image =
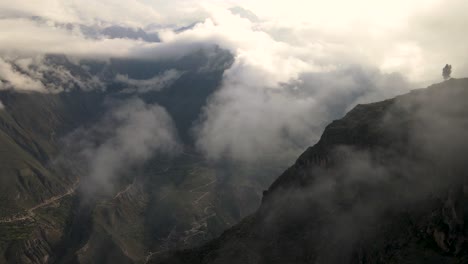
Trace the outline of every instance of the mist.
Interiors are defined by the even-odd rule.
[[[340,143],[331,138],[325,139],[335,143],[321,143],[316,152],[326,144],[326,151],[320,154],[320,160],[305,167],[297,165],[294,173],[286,173],[290,177],[294,174],[303,183],[293,182],[289,185],[277,185],[268,196],[260,211],[266,226],[264,232],[278,234],[290,234],[293,226],[300,226],[299,230],[309,230],[315,236],[305,237],[302,246],[320,250],[314,253],[316,261],[328,263],[347,263],[355,260],[359,256],[372,259],[373,245],[407,243],[403,234],[393,232],[403,223],[407,224],[408,232],[415,228],[420,236],[435,240],[440,249],[447,253],[460,252],[460,244],[464,238],[457,233],[462,226],[463,210],[456,201],[466,194],[466,167],[463,153],[468,152],[468,138],[465,132],[468,127],[465,99],[467,95],[466,79],[449,81],[399,97],[390,102],[377,103],[386,111],[378,115],[378,106],[353,110],[341,121],[341,125],[354,130],[363,129],[355,142]],[[441,231],[451,238],[446,240],[437,236]],[[428,223],[440,216],[439,224]],[[329,128],[328,137],[334,136]],[[440,214],[437,208],[444,208]]]
[[[29,262],[91,262],[100,260],[145,263],[172,250],[185,249],[197,259],[226,263],[252,263],[300,263],[376,263],[396,249],[419,248],[401,232],[429,242],[438,253],[455,256],[466,248],[468,211],[459,201],[468,194],[466,162],[467,142],[466,79],[459,79],[468,73],[467,0],[328,0],[165,0],[42,0],[20,0],[0,3],[0,141],[5,146],[4,179],[0,231],[8,238],[0,245],[0,261]],[[442,66],[453,65],[452,79],[442,82]],[[194,248],[221,235],[201,253]],[[419,91],[433,82],[438,84]]]
[[[91,60],[106,64],[114,58],[142,61],[172,62],[191,54],[216,47],[227,51],[235,58],[232,66],[224,72],[222,81],[216,92],[208,96],[202,112],[189,131],[176,131],[180,134],[192,134],[195,150],[214,163],[233,162],[256,166],[255,164],[280,164],[284,169],[307,147],[317,142],[325,125],[344,114],[358,104],[390,98],[439,79],[441,66],[449,62],[454,65],[454,76],[463,75],[468,69],[463,45],[466,41],[463,29],[459,26],[465,22],[465,16],[459,12],[467,8],[462,0],[442,1],[388,1],[377,5],[371,1],[361,0],[351,4],[340,1],[330,3],[297,0],[287,4],[277,1],[200,1],[183,0],[166,3],[159,1],[133,1],[92,4],[88,1],[71,1],[61,2],[49,0],[44,4],[33,4],[22,1],[2,6],[0,25],[3,33],[0,37],[0,88],[19,91],[66,92],[77,88],[84,90],[104,90],[113,82],[120,83],[128,94],[167,91],[182,73],[170,70],[145,79],[134,79],[124,74],[108,76],[96,76],[81,62]],[[128,36],[112,37],[99,33],[112,26],[156,34],[160,42],[153,42]],[[46,58],[51,55],[65,56],[70,64],[66,67],[51,63]],[[79,76],[70,70],[70,66],[80,70]],[[52,81],[44,76],[53,76]]]
[[[302,74],[296,81],[284,84],[277,88],[251,86],[262,83],[259,75],[257,80],[244,81],[236,75],[225,77],[225,82],[222,89],[212,97],[205,110],[204,117],[198,128],[197,141],[199,148],[203,150],[209,158],[216,159],[226,158],[249,163],[262,162],[267,161],[285,163],[298,156],[306,147],[314,144],[319,138],[326,124],[332,120],[340,117],[357,104],[394,96],[408,90],[411,86],[400,74],[384,74],[375,69],[365,69],[358,67],[347,68],[325,73],[312,73]]]
[[[142,165],[148,160],[157,156],[174,156],[180,153],[182,149],[172,119],[164,109],[156,104],[150,105],[137,98],[133,98],[123,101],[110,101],[111,106],[108,111],[94,127],[78,129],[66,138],[67,145],[78,154],[76,158],[81,161],[84,172],[83,185],[83,191],[89,195],[98,192],[102,194],[110,194],[119,187],[119,183],[126,174],[131,173],[132,169]]]
[[[143,80],[132,79],[125,75],[117,74],[116,81],[124,84],[128,87],[121,92],[125,93],[146,93],[152,91],[159,91],[168,87],[172,85],[172,83],[178,79],[183,73],[180,72],[174,69],[170,69],[172,70],[167,70],[160,74],[153,77],[149,79]]]

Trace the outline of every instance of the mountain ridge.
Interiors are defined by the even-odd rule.
[[[210,163],[192,149],[193,141],[190,129],[202,114],[207,99],[219,89],[223,73],[233,62],[232,53],[217,47],[199,50],[175,60],[165,61],[151,61],[131,59],[113,59],[108,62],[90,61],[73,62],[63,55],[48,55],[40,59],[46,66],[37,69],[46,69],[38,80],[47,91],[18,91],[11,87],[0,91],[0,100],[3,106],[0,110],[0,210],[0,263],[113,263],[117,260],[122,263],[141,263],[153,252],[198,245],[219,234],[227,227],[235,223],[245,214],[251,213],[259,202],[264,186],[257,182],[237,180],[237,186],[225,179],[225,170]],[[167,112],[174,124],[174,132],[184,149],[175,157],[162,155],[155,151],[135,166],[130,166],[123,172],[111,170],[113,178],[108,192],[99,190],[95,195],[89,194],[89,166],[97,155],[83,156],[84,151],[92,151],[116,137],[114,131],[128,124],[128,120],[113,120],[113,113],[130,108],[131,117],[141,117],[138,111],[153,117]],[[167,72],[177,72],[174,80],[150,83],[148,79],[164,77]],[[165,124],[161,118],[157,126],[145,129],[158,133],[158,126]],[[99,87],[92,85],[97,77]],[[146,81],[142,90],[140,81]],[[13,68],[16,61],[10,61]]]
[[[281,175],[264,194],[262,205],[255,213],[224,233],[218,238],[197,249],[180,251],[153,258],[152,263],[381,263],[466,263],[468,259],[465,241],[465,223],[468,218],[468,208],[464,205],[468,198],[466,174],[468,170],[462,157],[468,152],[468,141],[464,133],[468,116],[468,107],[465,101],[468,96],[468,79],[451,79],[451,80],[381,102],[357,106],[342,118],[328,125],[319,142],[305,151],[294,164]]]

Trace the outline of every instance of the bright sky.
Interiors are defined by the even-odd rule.
[[[203,21],[208,17],[215,25],[212,32],[202,31],[204,40],[200,39],[199,32],[192,32],[191,36],[198,41],[215,40],[215,42],[228,45],[231,50],[248,53],[252,56],[269,56],[269,53],[253,55],[253,48],[260,38],[265,42],[269,41],[255,33],[263,32],[276,41],[269,44],[275,46],[285,42],[289,49],[304,54],[308,48],[315,53],[314,59],[299,58],[315,70],[319,64],[329,69],[339,65],[354,64],[372,65],[386,72],[394,71],[404,73],[410,80],[423,83],[437,80],[442,63],[454,63],[454,74],[466,74],[468,70],[465,44],[468,39],[463,28],[468,22],[467,16],[460,10],[468,10],[468,4],[462,0],[356,0],[352,1],[342,0],[290,0],[286,1],[270,0],[178,0],[174,1],[156,0],[123,0],[117,1],[105,0],[101,1],[87,0],[48,0],[37,2],[19,0],[12,3],[0,2],[0,16],[7,19],[0,20],[4,43],[0,45],[0,51],[7,51],[22,49],[14,43],[28,43],[32,40],[39,43],[36,51],[41,49],[41,43],[51,48],[45,50],[61,52],[62,47],[54,47],[54,41],[63,43],[73,38],[55,29],[41,28],[26,21],[18,22],[18,18],[32,16],[44,17],[52,21],[78,23],[90,25],[120,24],[135,27],[144,27],[150,24],[173,25],[185,25],[195,21]],[[106,45],[115,45],[115,51],[124,56],[137,48],[131,43],[99,43],[79,42],[63,52],[83,54],[95,54],[107,51]],[[260,22],[247,24],[225,12],[231,6],[240,6],[254,13],[260,18]],[[235,39],[226,34],[220,34],[226,30],[235,35]],[[298,57],[297,53],[290,56]],[[185,35],[184,40],[189,41]]]

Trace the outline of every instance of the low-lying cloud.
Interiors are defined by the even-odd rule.
[[[240,161],[250,161],[258,159],[292,161],[306,146],[316,142],[324,125],[332,119],[339,117],[356,104],[392,97],[421,85],[440,79],[440,68],[447,63],[454,65],[454,76],[462,74],[468,70],[465,44],[468,40],[462,26],[467,19],[460,10],[465,10],[466,4],[463,0],[439,1],[385,1],[378,4],[368,0],[361,0],[351,3],[335,0],[330,2],[297,0],[286,3],[279,1],[203,1],[181,0],[172,2],[131,0],[117,3],[106,2],[97,4],[85,2],[47,0],[48,5],[19,1],[2,8],[0,22],[1,88],[43,91],[49,89],[41,77],[51,72],[31,71],[31,67],[17,68],[22,64],[17,62],[48,54],[64,54],[75,61],[89,59],[106,61],[111,58],[127,58],[139,60],[167,61],[174,60],[208,47],[218,46],[231,52],[236,60],[224,74],[222,86],[207,102],[202,116],[194,129],[195,140],[199,150],[212,160],[229,159]],[[157,33],[160,43],[147,42],[142,39],[89,37],[80,25],[98,29],[116,25]],[[136,80],[124,75],[117,75],[116,79],[137,92],[165,89],[176,78],[177,73],[169,71],[166,76],[158,76],[145,80]],[[61,71],[55,75],[78,84],[75,75]],[[99,78],[78,87],[101,87]],[[181,31],[176,28],[190,24]]]
[[[41,91],[45,91],[45,87],[39,80],[31,78],[31,77],[19,71],[19,69],[13,65],[1,59],[0,60],[0,89],[11,89],[24,90]]]
[[[353,142],[347,138],[345,131],[330,133],[325,147],[315,153],[322,162],[315,162],[311,159],[296,168],[270,195],[261,212],[263,219],[260,223],[267,237],[261,241],[282,238],[281,234],[288,234],[284,240],[277,242],[288,252],[288,245],[300,245],[306,247],[313,257],[327,263],[349,263],[358,251],[371,260],[375,249],[383,258],[407,257],[402,253],[409,248],[416,255],[429,249],[419,244],[421,240],[435,242],[441,252],[456,255],[463,248],[458,246],[465,240],[463,220],[466,215],[463,210],[467,168],[464,158],[468,150],[468,135],[464,132],[468,127],[468,112],[465,101],[467,94],[467,79],[450,81],[427,90],[417,91],[397,99],[391,104],[369,107],[356,113],[341,124],[350,130],[353,125],[363,128],[361,137]],[[396,241],[406,246],[391,249],[390,254],[401,253],[386,257],[384,245],[390,245]],[[450,239],[437,239],[437,232]],[[291,225],[303,232],[291,232]]]
[[[116,81],[122,83],[128,87],[121,92],[128,93],[146,93],[152,91],[160,91],[168,87],[182,75],[182,73],[174,69],[170,69],[172,70],[168,70],[149,79],[140,80],[134,79],[129,78],[128,75],[117,74]]]
[[[127,173],[136,166],[141,165],[155,155],[175,155],[181,150],[174,125],[171,118],[164,109],[157,105],[149,105],[136,98],[122,102],[117,102],[115,106],[111,107],[107,115],[91,129],[79,130],[69,136],[68,141],[73,148],[79,150],[79,154],[87,171],[84,181],[84,190],[90,193],[108,191],[113,191],[114,182]]]
[[[209,158],[215,159],[226,158],[245,162],[272,161],[286,163],[298,155],[308,146],[312,145],[319,138],[324,126],[332,120],[340,117],[357,104],[394,96],[407,90],[410,86],[404,78],[397,74],[384,74],[376,70],[370,70],[357,67],[350,68],[324,73],[313,73],[303,74],[295,81],[274,89],[267,87],[254,87],[261,82],[260,76],[252,85],[243,82],[234,75],[231,83],[224,83],[223,89],[215,94],[205,110],[205,115],[197,130],[198,145]]]
[[[90,74],[78,64],[69,60],[64,56],[46,56],[38,55],[33,57],[14,57],[4,59],[0,58],[0,90],[7,89],[21,91],[50,92],[54,93],[68,91],[77,88],[86,91],[92,90],[105,89],[104,85],[98,77]]]

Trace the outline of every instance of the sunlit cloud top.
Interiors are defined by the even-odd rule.
[[[230,52],[234,59],[231,67],[225,71],[219,89],[207,100],[201,120],[196,129],[196,146],[210,158],[225,157],[248,160],[281,152],[293,157],[319,137],[324,124],[358,104],[385,99],[441,80],[441,69],[446,63],[453,64],[453,77],[468,76],[468,37],[466,33],[468,2],[464,0],[385,0],[380,1],[362,0],[349,1],[341,0],[318,1],[304,0],[275,1],[267,0],[125,0],[118,1],[62,0],[0,2],[0,89],[47,91],[51,88],[38,80],[50,72],[86,86],[102,88],[106,85],[92,77],[82,80],[43,63],[44,54],[63,54],[75,62],[84,59],[130,58],[140,60],[174,60],[196,51],[219,47]],[[136,80],[121,75],[118,81],[145,89],[165,78],[158,76],[145,80]]]
[[[439,0],[385,1],[374,1],[368,0],[346,1],[339,0],[319,1],[293,0],[289,1],[243,0],[228,0],[224,1],[208,0],[203,1],[183,0],[174,1],[146,0],[106,1],[70,0],[66,1],[48,0],[37,2],[20,0],[13,3],[0,3],[0,28],[3,28],[0,47],[1,52],[21,49],[23,43],[38,43],[37,48],[25,47],[26,51],[40,52],[42,46],[46,47],[43,52],[51,52],[77,54],[104,54],[108,56],[127,56],[140,47],[147,48],[145,44],[123,40],[85,40],[79,32],[67,32],[62,28],[52,27],[54,23],[71,23],[96,27],[116,25],[140,28],[150,31],[161,31],[189,25],[197,22],[206,23],[207,19],[213,24],[212,32],[202,31],[204,40],[216,40],[217,44],[227,44],[221,38],[233,34],[235,39],[231,38],[229,45],[269,45],[263,42],[259,44],[259,32],[274,40],[276,46],[286,43],[293,53],[303,49],[309,49],[316,53],[320,51],[310,69],[322,63],[319,58],[325,59],[335,65],[352,64],[373,65],[387,72],[395,71],[403,73],[410,79],[417,82],[432,81],[444,63],[454,63],[454,74],[462,74],[467,71],[465,45],[467,38],[462,31],[468,20],[461,10],[466,10],[468,4],[460,0],[443,1]],[[45,24],[38,25],[26,19],[39,18],[46,20]],[[190,34],[197,40],[202,40],[196,30]],[[226,15],[232,7],[238,8],[234,14]],[[248,21],[248,15],[254,15],[258,21]],[[235,51],[245,52],[245,49],[229,47]],[[269,56],[257,53],[251,56]],[[224,36],[218,33],[230,31]],[[253,40],[247,43],[243,40],[249,39]]]

